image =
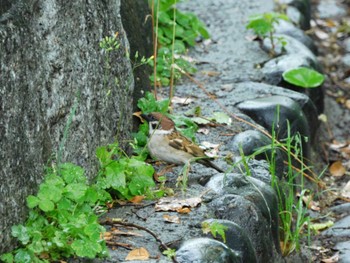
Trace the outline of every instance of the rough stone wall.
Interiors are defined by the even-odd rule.
[[[72,162],[87,168],[87,175],[92,178],[96,169],[95,151],[98,146],[112,142],[116,138],[124,145],[131,129],[132,98],[134,83],[130,62],[126,57],[126,51],[129,47],[119,14],[120,0],[77,0],[73,1],[51,0],[25,0],[11,1],[1,0],[0,19],[0,165],[0,252],[7,251],[10,247],[9,239],[11,226],[22,221],[26,216],[25,199],[27,195],[35,193],[38,185],[42,179],[44,166],[56,157],[60,143],[65,142],[61,158],[62,162]],[[113,35],[117,32],[121,44],[119,50],[108,57],[100,50],[99,43],[103,37]],[[65,126],[69,117],[73,116],[68,135],[64,135]],[[76,107],[75,114],[70,114],[72,107]]]

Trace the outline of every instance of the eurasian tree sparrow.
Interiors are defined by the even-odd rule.
[[[181,164],[183,165],[188,163],[196,157],[204,157],[195,161],[204,165],[215,169],[219,172],[225,172],[209,160],[210,158],[205,155],[204,150],[176,130],[174,122],[169,118],[158,112],[153,112],[147,115],[143,114],[140,115],[149,122],[149,137],[147,146],[150,153],[153,158],[174,164]]]

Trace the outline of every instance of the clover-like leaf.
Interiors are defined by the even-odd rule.
[[[26,227],[22,225],[16,225],[11,227],[11,233],[13,237],[17,237],[24,245],[28,243],[30,239],[30,238],[27,227]]]
[[[35,196],[31,195],[29,195],[26,200],[27,200],[27,205],[29,208],[33,208],[39,204],[39,198]]]
[[[39,204],[39,208],[45,212],[48,212],[54,210],[54,206],[55,207],[53,202],[47,199],[43,199],[45,200],[40,200]]]

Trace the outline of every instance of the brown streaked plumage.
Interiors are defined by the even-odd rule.
[[[223,170],[210,161],[208,157],[205,154],[203,149],[181,134],[176,130],[174,122],[169,118],[158,112],[153,112],[146,115],[142,114],[141,116],[149,122],[149,133],[148,148],[151,154],[151,156],[157,159],[176,164],[185,164],[195,157],[202,157],[208,159],[202,159],[195,161],[209,167],[213,168],[220,172],[224,172]]]

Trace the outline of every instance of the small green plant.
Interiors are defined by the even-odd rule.
[[[282,254],[286,256],[295,250],[299,251],[301,239],[306,236],[309,238],[310,233],[309,224],[310,219],[306,212],[306,209],[303,203],[304,196],[310,191],[305,189],[303,175],[307,170],[307,168],[304,164],[302,146],[303,138],[298,134],[291,136],[290,131],[289,122],[287,128],[288,132],[287,137],[283,140],[277,140],[274,130],[272,130],[271,139],[271,144],[256,149],[254,153],[248,156],[244,156],[241,161],[248,175],[250,174],[248,165],[249,159],[252,159],[261,154],[265,154],[269,165],[271,176],[271,185],[275,190],[277,195],[279,206],[279,218],[281,245]],[[283,179],[280,180],[276,173],[276,161],[277,151],[285,152],[287,167]],[[293,165],[293,161],[296,155],[301,161],[301,166],[297,170]],[[299,192],[299,198],[295,196],[296,192]],[[240,155],[244,155],[242,151]],[[306,226],[307,226],[307,230],[305,231]]]
[[[27,205],[30,210],[28,218],[24,225],[16,225],[12,227],[12,235],[19,240],[21,247],[12,252],[2,255],[0,259],[4,262],[8,263],[13,262],[50,262],[60,259],[74,256],[91,258],[108,256],[108,252],[104,241],[102,237],[105,230],[98,222],[98,216],[95,214],[98,207],[103,206],[106,201],[110,200],[110,195],[105,191],[100,189],[95,185],[88,186],[84,171],[81,167],[68,163],[60,165],[59,169],[48,169],[44,181],[40,186],[37,196],[31,195],[27,197]]]
[[[321,86],[325,79],[324,75],[312,69],[304,67],[300,67],[298,68],[289,70],[283,73],[282,77],[283,76],[284,80],[296,86],[298,86],[304,88],[315,88]]]
[[[137,196],[144,195],[150,198],[158,196],[159,197],[163,196],[163,191],[153,191],[155,184],[153,179],[154,169],[152,166],[140,160],[136,157],[129,157],[120,149],[118,144],[117,143],[99,147],[96,152],[101,168],[97,177],[97,185],[99,188],[114,192],[117,198],[130,200],[132,197]]]
[[[277,175],[273,174],[272,186],[275,188],[279,200],[280,212],[281,246],[282,252],[285,257],[296,249],[298,252],[300,249],[300,243],[303,236],[310,235],[309,225],[310,219],[306,212],[306,209],[303,203],[304,197],[309,190],[305,189],[303,173],[307,170],[303,161],[302,138],[300,134],[297,134],[293,136],[290,133],[290,127],[288,122],[288,134],[283,145],[286,150],[288,167],[287,165],[287,171],[285,176],[286,180],[282,188],[278,185]],[[297,156],[298,156],[301,161],[301,167],[296,170],[293,165],[293,157],[292,153]],[[300,192],[300,197],[296,200],[295,193]],[[281,148],[281,145],[275,144],[275,147]],[[305,235],[304,228],[308,228]],[[273,167],[272,172],[276,171]],[[271,154],[275,154],[274,150]]]
[[[154,57],[152,56],[148,58],[145,58],[143,55],[139,60],[139,54],[137,50],[135,53],[134,59],[132,62],[131,60],[133,71],[137,68],[141,66],[149,64],[153,61]],[[128,52],[127,55],[128,59],[130,56],[130,55]]]
[[[168,248],[168,249],[163,251],[162,253],[166,256],[167,256],[167,258],[171,259],[175,257],[176,255],[176,251],[177,250],[173,249]]]
[[[143,112],[141,113],[147,114],[153,112],[159,112],[164,114],[168,113],[170,104],[169,99],[160,100],[156,100],[155,96],[150,92],[145,93],[145,97],[140,99],[139,100],[137,104],[138,108]]]
[[[101,40],[99,44],[100,48],[106,52],[107,53],[114,51],[119,49],[120,45],[119,41],[117,40],[118,34],[117,32],[116,34],[111,37],[112,36],[107,36]]]
[[[283,37],[276,37],[275,34],[275,28],[274,26],[279,23],[280,20],[289,20],[287,16],[283,14],[273,12],[269,12],[269,13],[260,14],[252,16],[249,17],[249,21],[246,27],[248,29],[250,29],[254,31],[254,33],[262,39],[268,38],[270,42],[271,46],[271,48],[270,52],[271,56],[275,56],[276,41],[282,45],[282,49],[287,43]]]
[[[225,232],[228,228],[228,227],[215,221],[211,222],[205,222],[207,221],[203,222],[202,223],[202,230],[204,234],[211,233],[214,238],[216,238],[217,234],[219,234],[224,242],[225,244],[226,242],[226,236]]]
[[[110,94],[112,90],[112,89],[109,85],[109,80],[111,76],[110,76],[112,66],[111,65],[111,53],[117,51],[120,47],[120,43],[118,40],[118,32],[111,36],[107,36],[102,39],[99,43],[99,47],[102,49],[104,56],[104,73],[103,86],[106,91],[106,99]],[[119,81],[116,77],[114,83],[114,84],[118,85]]]
[[[148,2],[154,11],[154,30],[156,37],[157,53],[155,64],[153,60],[150,64],[152,67],[156,66],[156,77],[154,74],[150,77],[152,82],[166,86],[170,84],[172,78],[176,80],[180,78],[181,74],[179,70],[175,69],[172,65],[175,64],[185,72],[192,74],[192,73],[196,72],[196,68],[189,62],[180,55],[186,53],[186,46],[194,46],[196,42],[196,38],[201,35],[204,38],[209,38],[209,34],[206,29],[204,23],[198,19],[197,15],[190,13],[183,13],[176,8],[177,3],[181,2],[181,0],[154,0]]]

